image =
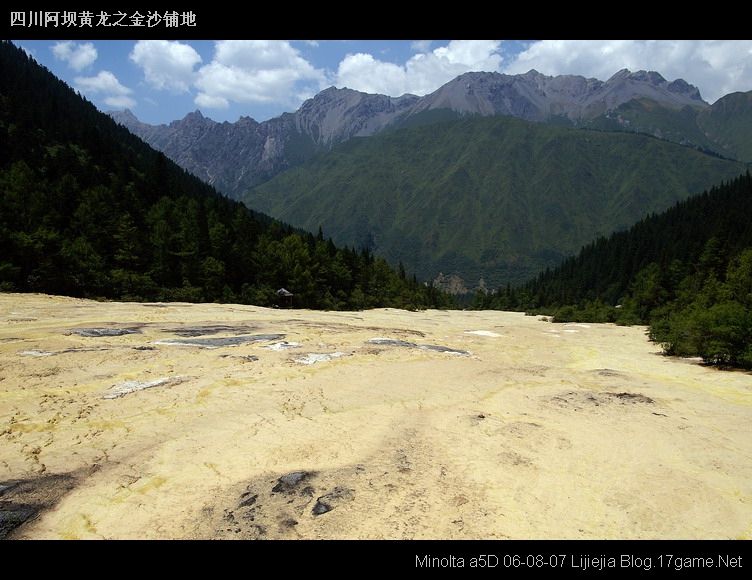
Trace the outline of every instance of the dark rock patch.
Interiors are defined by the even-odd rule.
[[[415,343],[396,339],[379,338],[376,338],[366,341],[370,344],[389,346],[403,347],[408,348],[416,348],[419,346]]]
[[[19,484],[16,482],[7,482],[3,484],[0,484],[0,496],[2,496],[4,492],[13,488]]]
[[[612,377],[625,377],[624,373],[611,369],[605,368],[603,369],[596,369],[595,371],[599,376]]]
[[[238,505],[238,507],[249,507],[255,504],[258,498],[258,494],[254,494],[250,491],[245,493],[241,496],[241,501]]]
[[[366,341],[369,344],[407,348],[413,348],[451,354],[467,355],[470,354],[466,351],[438,345],[421,345],[411,342],[397,339],[381,338],[376,338]]]
[[[463,350],[455,349],[443,346],[437,345],[419,345],[418,348],[422,350],[429,350],[443,353],[464,355],[468,355],[470,353]]]
[[[271,341],[278,340],[284,338],[285,334],[262,334],[258,335],[244,335],[229,337],[205,338],[193,338],[167,339],[156,341],[155,344],[182,346],[193,346],[207,348],[212,348],[236,346],[247,343]]]
[[[258,326],[246,325],[200,325],[196,326],[185,326],[174,328],[169,328],[163,329],[163,331],[172,333],[182,337],[194,337],[212,335],[222,333],[239,335],[248,332],[256,330]]]
[[[651,404],[655,403],[653,399],[644,395],[637,393],[633,393],[625,392],[617,393],[607,392],[603,394],[621,400],[622,402],[636,404],[636,403]]]
[[[35,518],[40,512],[56,504],[63,496],[74,488],[77,480],[72,474],[53,474],[28,479],[0,482],[0,539],[12,536],[15,530],[31,519]]]
[[[40,357],[55,356],[63,354],[72,354],[84,352],[93,352],[113,350],[111,347],[80,347],[64,349],[57,351],[44,351],[35,349],[31,350],[20,351],[17,353],[21,356]],[[133,347],[137,349],[140,347]]]
[[[325,501],[319,498],[316,503],[312,510],[312,514],[315,516],[321,515],[330,511],[334,508]]]
[[[109,337],[133,334],[140,334],[142,330],[138,327],[118,327],[114,328],[110,327],[101,327],[97,328],[85,328],[71,329],[68,334],[75,334],[84,337]]]
[[[288,494],[295,493],[298,487],[304,482],[310,479],[314,475],[314,472],[300,471],[296,471],[284,475],[278,478],[276,485],[272,489],[272,493],[283,493]]]
[[[354,498],[354,491],[348,488],[338,487],[334,488],[331,492],[319,497],[311,512],[315,516],[322,515],[331,511],[337,507],[337,506],[350,501]]]
[[[279,539],[291,539],[299,537],[298,528],[315,522],[323,531],[331,524],[330,519],[322,515],[336,509],[347,509],[347,503],[355,500],[357,486],[354,480],[358,479],[363,483],[363,473],[367,470],[363,464],[327,471],[300,470],[284,473],[262,475],[244,483],[232,496],[207,505],[213,507],[203,510],[207,515],[204,525],[206,538]],[[331,522],[336,523],[336,516]]]
[[[252,355],[236,356],[232,355],[224,354],[219,356],[221,357],[219,358],[230,358],[239,359],[244,362],[255,362],[259,360],[258,356]]]
[[[619,392],[570,391],[554,396],[551,400],[561,406],[566,406],[578,411],[578,408],[607,406],[618,405],[651,405],[655,403],[654,399],[639,393]]]
[[[37,513],[37,509],[32,506],[24,505],[14,505],[7,508],[3,507],[2,502],[0,502],[0,539],[3,539],[10,535],[13,531]]]

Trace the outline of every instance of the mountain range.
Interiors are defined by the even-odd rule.
[[[584,130],[526,121],[505,116],[471,117],[385,132],[368,138],[354,138],[252,189],[244,198],[246,205],[313,232],[321,225],[338,244],[365,247],[395,263],[401,261],[425,280],[457,273],[469,288],[482,286],[481,277],[488,286],[521,283],[548,267],[553,267],[595,237],[628,227],[649,213],[659,211],[722,180],[732,179],[745,171],[746,165],[645,135]]]
[[[245,116],[235,123],[217,123],[197,111],[167,125],[141,124],[129,110],[110,115],[187,170],[252,208],[314,232],[321,225],[337,243],[367,248],[395,263],[400,260],[424,279],[452,280],[453,288],[519,283],[562,260],[595,237],[627,227],[648,213],[660,211],[696,192],[742,173],[752,158],[752,93],[731,93],[709,106],[697,88],[680,79],[668,81],[657,72],[621,70],[606,81],[571,75],[552,77],[533,71],[520,75],[479,72],[464,73],[423,98],[408,94],[397,98],[330,87],[304,103],[298,110],[260,123]]]
[[[269,179],[281,171],[299,164],[313,156],[353,137],[374,135],[385,129],[455,118],[466,115],[505,115],[538,122],[552,122],[575,126],[591,122],[626,103],[638,99],[653,103],[668,115],[686,109],[699,112],[710,107],[702,98],[697,88],[680,79],[669,82],[656,72],[633,72],[623,69],[606,81],[571,75],[550,77],[533,70],[521,75],[475,72],[463,74],[426,96],[404,95],[398,98],[346,89],[328,88],[307,101],[294,113],[287,113],[260,123],[248,117],[242,117],[235,123],[217,123],[196,111],[170,124],[152,125],[142,123],[128,110],[110,113],[113,118],[187,170],[217,188],[230,197],[238,199],[250,188]]]

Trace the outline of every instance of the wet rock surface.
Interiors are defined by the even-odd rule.
[[[19,356],[42,357],[54,356],[62,354],[69,354],[110,350],[112,350],[108,347],[83,347],[79,348],[72,348],[55,351],[46,351],[34,349],[30,350],[20,351],[18,352]],[[134,347],[136,350],[144,347]]]
[[[256,330],[258,327],[254,325],[247,325],[207,325],[187,326],[168,328],[163,329],[163,331],[172,333],[182,337],[195,337],[213,335],[221,333],[238,335]]]
[[[258,335],[244,335],[229,337],[199,338],[164,339],[153,342],[154,344],[161,345],[184,346],[189,346],[205,348],[213,348],[237,346],[242,344],[280,340],[286,336],[283,334],[260,334]]]
[[[367,341],[367,344],[375,345],[399,347],[404,348],[412,348],[449,354],[464,355],[470,355],[468,351],[461,350],[439,345],[425,345],[397,339],[383,338],[374,338]]]
[[[71,329],[69,333],[84,337],[111,337],[142,333],[141,328],[132,326],[130,327],[126,327],[112,328],[108,327],[86,328],[81,328]]]

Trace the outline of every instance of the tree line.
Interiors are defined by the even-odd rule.
[[[356,309],[379,307],[418,308],[451,306],[450,297],[363,250],[337,247],[322,236],[296,230],[225,198],[118,125],[11,43],[3,40],[0,49],[0,290],[45,292],[73,296],[112,299],[240,302],[268,306],[277,303],[276,290],[283,286],[295,294],[293,304],[299,308]]]
[[[554,269],[549,269],[522,286],[501,288],[491,294],[477,294],[473,307],[506,309],[551,315],[555,321],[612,322],[619,324],[650,324],[650,338],[662,344],[666,353],[687,356],[701,356],[707,363],[752,368],[752,176],[748,173],[678,204],[664,213],[648,216],[629,229],[596,240]]]

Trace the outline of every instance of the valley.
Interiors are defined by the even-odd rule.
[[[46,41],[0,42],[0,539],[752,539],[752,174],[752,94],[742,41],[244,41]],[[581,70],[548,65],[542,56],[566,49]],[[668,61],[673,81],[647,68]]]

